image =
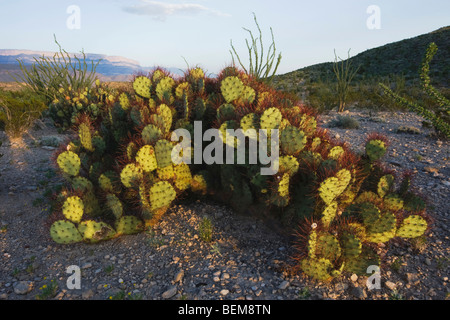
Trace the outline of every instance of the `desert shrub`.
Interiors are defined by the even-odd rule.
[[[360,125],[358,121],[350,116],[339,115],[329,123],[330,127],[336,127],[344,129],[359,129]]]
[[[0,88],[0,122],[6,133],[12,137],[19,137],[28,129],[29,129],[36,119],[40,118],[42,114],[47,108],[44,99],[29,88],[22,89],[24,90],[10,91],[6,91]]]

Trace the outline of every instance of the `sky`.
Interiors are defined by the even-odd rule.
[[[66,51],[104,54],[114,56],[121,56],[138,61],[143,67],[156,66],[182,68],[200,66],[212,74],[231,64],[230,40],[245,63],[248,67],[248,52],[245,40],[251,37],[243,28],[251,30],[256,38],[259,34],[252,16],[254,12],[262,32],[264,49],[266,53],[271,43],[270,27],[273,31],[277,53],[281,53],[282,59],[277,73],[282,74],[318,63],[334,61],[334,51],[339,57],[346,58],[349,50],[352,56],[369,49],[416,36],[450,25],[450,1],[444,0],[313,0],[175,0],[163,1],[141,0],[44,0],[37,1],[24,0],[0,0],[0,49],[24,49],[42,51],[57,51],[54,36]]]

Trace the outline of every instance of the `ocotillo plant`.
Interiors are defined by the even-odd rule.
[[[277,70],[282,58],[281,52],[276,56],[276,47],[272,28],[270,28],[272,40],[272,42],[268,50],[266,58],[264,55],[264,48],[262,36],[262,32],[257,21],[255,13],[253,13],[255,23],[259,33],[259,37],[255,38],[251,30],[244,28],[243,29],[249,33],[251,38],[251,44],[247,38],[246,43],[248,51],[249,61],[249,66],[247,67],[242,63],[241,59],[231,41],[230,41],[232,50],[230,50],[234,66],[235,62],[234,57],[235,55],[240,65],[248,75],[252,76],[259,80],[265,81],[266,83],[270,83]],[[275,58],[277,59],[275,63]]]
[[[385,85],[381,83],[379,84],[383,89],[386,95],[393,99],[397,103],[408,108],[431,122],[438,133],[440,133],[446,137],[450,137],[450,101],[441,94],[437,89],[432,86],[430,77],[429,76],[430,67],[429,65],[438,49],[435,43],[431,43],[428,47],[421,68],[420,75],[422,88],[425,93],[431,98],[435,105],[434,111],[415,102],[402,97],[395,93]]]
[[[338,58],[335,51],[335,61],[333,65],[333,70],[337,80],[336,85],[336,91],[338,98],[339,105],[338,112],[343,112],[345,108],[346,101],[349,91],[351,82],[353,78],[357,72],[359,68],[354,69],[351,63],[350,58],[350,51],[349,49],[347,59],[345,60]]]

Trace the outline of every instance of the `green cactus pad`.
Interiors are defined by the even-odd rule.
[[[305,274],[317,280],[325,282],[329,281],[332,277],[331,272],[333,265],[330,260],[324,258],[314,259],[309,258],[301,260],[301,268]]]
[[[142,97],[147,99],[151,97],[150,93],[151,81],[149,78],[142,76],[137,76],[133,83],[133,88],[136,93],[137,94]]]
[[[155,145],[155,154],[157,162],[158,168],[163,168],[172,165],[172,154],[173,146],[170,141],[163,139],[159,139]]]
[[[75,176],[79,174],[80,167],[81,165],[81,161],[78,155],[75,153],[71,151],[63,151],[57,158],[57,163],[60,169],[66,174],[70,176]]]
[[[174,167],[173,165],[169,165],[169,166],[162,168],[158,168],[157,171],[157,175],[159,179],[164,180],[169,180],[174,178],[175,176]]]
[[[124,92],[119,95],[119,103],[122,109],[124,110],[128,110],[129,106],[130,108],[130,103],[128,95]]]
[[[156,94],[159,99],[162,100],[169,98],[171,96],[172,90],[175,84],[175,81],[170,77],[165,77],[159,81],[156,87]]]
[[[349,170],[345,169],[341,169],[341,170],[337,172],[335,176],[326,179],[321,183],[318,191],[321,198],[324,202],[328,205],[344,192],[350,182],[351,178],[351,174]]]
[[[80,222],[83,216],[84,210],[84,204],[81,198],[77,196],[69,196],[64,202],[62,208],[62,212],[65,217],[69,220],[73,222],[78,223]]]
[[[244,89],[244,85],[240,79],[235,76],[231,76],[226,78],[221,82],[221,91],[224,98],[227,103],[229,103],[239,98],[241,95]]]
[[[333,201],[327,206],[325,208],[322,212],[322,216],[321,220],[324,226],[327,227],[329,226],[336,216],[337,212],[337,205],[338,205],[336,201]]]
[[[151,145],[146,145],[139,149],[139,150],[136,155],[136,161],[145,173],[146,172],[150,172],[156,169],[157,167],[157,162],[154,149]]]
[[[98,183],[101,189],[106,192],[115,193],[121,190],[120,189],[117,185],[117,181],[118,183],[119,179],[116,173],[112,171],[108,171],[104,173],[103,173],[99,176]]]
[[[170,108],[166,105],[165,104],[161,104],[157,109],[156,111],[159,116],[163,119],[163,125],[164,133],[166,134],[170,131],[172,124],[172,120],[173,120],[172,116],[172,112]]]
[[[109,192],[106,196],[106,200],[105,202],[108,209],[114,216],[117,220],[118,219],[122,216],[123,212],[123,205],[119,198],[115,195]]]
[[[131,188],[133,184],[137,182],[138,180],[142,179],[142,170],[141,168],[136,166],[134,163],[130,163],[125,166],[122,170],[120,174],[120,178],[123,185],[128,188]]]
[[[182,164],[175,166],[174,167],[174,175],[175,187],[180,190],[185,190],[189,188],[191,184],[192,177],[190,169],[188,165],[183,163]]]
[[[370,248],[363,246],[361,250],[361,254],[351,259],[347,259],[345,265],[344,270],[348,272],[366,276],[368,275],[368,268],[371,266],[380,266],[380,259],[378,255]]]
[[[257,140],[258,138],[259,123],[259,119],[257,115],[253,113],[249,113],[242,117],[240,121],[240,126],[242,129],[245,135],[252,139]]]
[[[391,191],[393,186],[394,180],[394,176],[390,174],[381,177],[377,186],[377,192],[380,197],[383,198]]]
[[[395,194],[389,194],[385,196],[383,200],[384,202],[384,206],[386,210],[398,211],[403,209],[404,207],[404,201],[399,195]]]
[[[59,220],[54,222],[50,228],[50,234],[52,238],[56,243],[63,244],[69,244],[79,242],[83,240],[82,236],[77,229],[77,228],[72,222],[64,220]]]
[[[293,156],[280,156],[279,159],[279,172],[286,173],[287,173],[291,176],[295,175],[298,171],[299,167],[299,163],[297,159]]]
[[[267,130],[267,135],[270,136],[270,130],[275,129],[279,129],[282,119],[282,115],[279,109],[274,107],[273,107],[266,109],[263,113],[260,118],[260,129],[264,129]]]
[[[135,234],[140,232],[144,229],[144,225],[142,221],[136,217],[134,216],[122,216],[117,220],[115,224],[116,234],[119,235],[124,235],[122,234],[128,235]]]
[[[328,259],[328,260],[333,261],[337,260],[341,254],[341,249],[338,241],[336,237],[328,233],[319,233],[318,236],[316,246],[316,256]]]
[[[143,128],[141,135],[143,140],[145,144],[153,145],[163,136],[162,132],[160,128],[153,124],[150,124]]]
[[[277,186],[272,193],[271,197],[270,198],[270,203],[271,203],[276,206],[280,207],[284,207],[288,205],[289,203],[290,198],[289,191],[290,177],[288,173],[285,173],[281,176],[279,176],[279,180],[276,185]]]
[[[82,236],[84,240],[93,243],[113,238],[116,234],[115,230],[111,226],[104,222],[98,222],[91,220],[87,220],[82,222],[78,226],[78,231]]]
[[[161,181],[154,184],[150,189],[149,194],[149,198],[151,205],[151,210],[153,211],[165,207],[169,206],[176,197],[176,193],[174,189],[171,184],[166,181]]]
[[[328,154],[328,158],[330,159],[339,160],[339,159],[345,152],[344,148],[340,146],[336,146],[332,148],[331,148]]]
[[[72,183],[72,187],[75,192],[92,192],[94,188],[94,187],[91,181],[84,177],[78,176],[74,177],[73,177],[71,181]]]
[[[366,154],[369,158],[371,162],[374,162],[382,158],[385,154],[387,150],[384,142],[380,140],[376,139],[372,139],[367,142],[365,148]]]
[[[411,215],[403,220],[401,224],[396,233],[396,236],[406,238],[415,238],[423,235],[427,229],[428,225],[425,219],[422,217],[418,215]]]
[[[380,217],[376,222],[366,227],[366,240],[370,242],[377,243],[384,243],[388,241],[394,237],[396,232],[396,223],[397,223],[395,215],[389,212],[387,212]]]
[[[93,147],[91,134],[89,126],[85,123],[81,123],[78,128],[78,133],[82,146],[87,150],[92,152],[93,150],[94,152],[94,147]]]
[[[340,237],[340,245],[342,249],[342,254],[347,260],[356,258],[357,257],[361,254],[362,250],[362,243],[358,236],[349,232],[344,232]]]
[[[256,98],[256,92],[252,87],[248,86],[244,86],[243,90],[240,96],[237,101],[238,103],[242,104],[246,104],[246,103],[250,104],[254,102]]]
[[[280,136],[280,143],[283,154],[296,156],[303,150],[307,142],[307,138],[303,131],[293,126],[287,126],[281,131]]]
[[[217,119],[219,123],[221,123],[225,121],[234,119],[236,117],[235,106],[229,103],[225,103],[227,104],[222,104],[217,110]]]

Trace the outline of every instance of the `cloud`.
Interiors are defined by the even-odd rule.
[[[211,9],[199,4],[189,3],[167,3],[159,1],[144,0],[140,0],[140,4],[124,7],[123,8],[124,11],[131,14],[152,16],[154,18],[158,20],[165,20],[168,16],[175,15],[183,15],[187,16],[194,15],[202,13],[206,13],[211,14],[217,16],[228,16],[230,15]]]

